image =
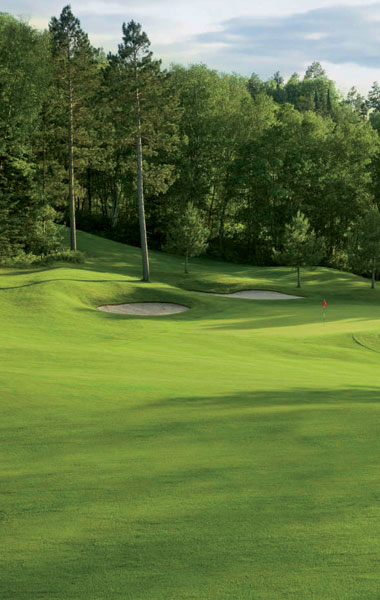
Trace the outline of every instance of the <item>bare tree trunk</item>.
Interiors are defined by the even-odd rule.
[[[71,243],[71,250],[75,251],[77,250],[76,231],[75,205],[74,186],[74,178],[73,155],[73,103],[71,79],[71,74],[69,71],[68,82],[68,106],[69,128],[68,144],[69,156],[69,195],[70,217]]]
[[[137,174],[138,202],[139,212],[140,234],[143,268],[143,281],[149,282],[149,263],[147,239],[144,202],[143,181],[142,147],[140,114],[140,105],[137,74],[135,69],[135,98],[136,120],[136,129],[137,127],[136,135],[137,157]]]
[[[188,252],[186,249],[185,258],[185,268],[184,270],[186,274],[189,272],[188,269]]]

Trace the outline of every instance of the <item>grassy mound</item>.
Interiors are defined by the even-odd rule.
[[[297,294],[295,273],[286,268],[256,268],[195,259],[189,276],[184,275],[179,257],[151,253],[152,284],[142,284],[140,250],[81,233],[78,247],[89,255],[84,265],[57,264],[54,268],[19,271],[0,270],[1,358],[1,519],[0,588],[7,599],[106,600],[349,599],[377,599],[380,580],[377,563],[380,540],[380,520],[378,467],[380,458],[379,411],[380,356],[355,343],[352,337],[380,331],[380,290],[371,290],[368,280],[324,268],[304,273],[302,293],[306,298],[295,301],[253,301],[198,294],[189,290],[228,292],[253,288]],[[143,317],[102,313],[95,308],[104,304],[143,301],[188,304],[190,311],[165,317]],[[322,319],[321,298],[327,299],[326,323]]]

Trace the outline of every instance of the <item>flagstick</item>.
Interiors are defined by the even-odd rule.
[[[324,298],[323,297],[322,304],[322,310],[323,324],[325,324],[325,319],[326,313],[325,311],[327,304]]]

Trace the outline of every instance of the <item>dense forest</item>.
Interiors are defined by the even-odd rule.
[[[375,82],[366,99],[353,89],[344,97],[316,61],[301,75],[294,73],[286,82],[278,72],[266,82],[254,73],[249,77],[219,73],[202,64],[185,67],[176,64],[166,71],[149,50],[149,40],[139,24],[132,21],[121,27],[120,45],[114,55],[93,47],[68,5],[59,16],[51,19],[48,30],[41,32],[7,14],[0,12],[0,260],[4,264],[34,256],[54,256],[60,246],[60,224],[71,225],[71,245],[66,257],[76,254],[76,228],[142,247],[145,267],[144,278],[149,279],[148,247],[191,255],[207,252],[210,257],[259,265],[295,262],[289,248],[298,238],[315,246],[303,254],[311,257],[309,262],[374,274],[378,266],[376,252],[366,247],[368,230],[373,248],[379,246],[379,227],[370,227],[377,222],[380,199],[380,86]]]

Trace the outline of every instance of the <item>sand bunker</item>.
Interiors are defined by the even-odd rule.
[[[241,298],[249,299],[254,300],[284,300],[299,299],[303,297],[299,296],[291,295],[273,291],[259,290],[245,290],[232,293],[223,293],[201,292],[200,293],[211,295],[226,297]]]
[[[139,302],[137,303],[130,303],[115,305],[109,305],[99,306],[98,310],[111,313],[120,314],[144,315],[147,316],[162,316],[176,313],[180,313],[189,310],[188,306],[173,303],[159,302]]]

